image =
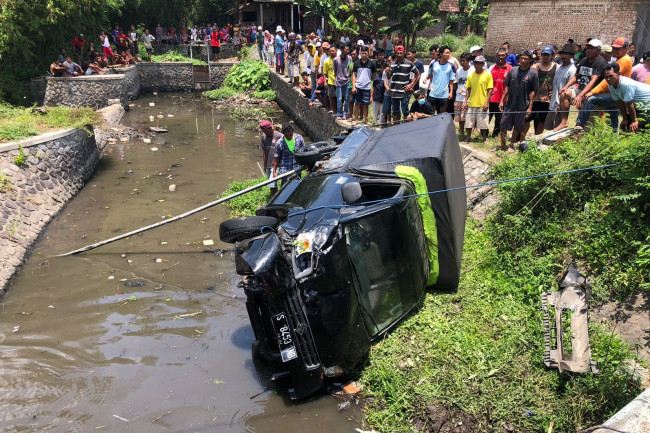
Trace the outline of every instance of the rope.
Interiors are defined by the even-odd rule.
[[[293,213],[288,215],[288,218],[294,216],[321,209],[339,209],[349,207],[354,207],[402,200],[408,198],[417,197],[425,195],[430,195],[461,190],[466,190],[483,187],[523,181],[581,172],[591,171],[599,169],[614,167],[621,164],[616,163],[614,164],[609,164],[569,170],[528,176],[498,181],[487,182],[480,184],[467,186],[450,188],[424,193],[414,194],[384,199],[375,200],[352,204],[334,205],[325,205],[307,209]]]

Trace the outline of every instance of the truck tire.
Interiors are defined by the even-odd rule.
[[[305,146],[295,152],[294,157],[298,164],[309,168],[313,167],[315,163],[323,159],[324,156],[336,150],[338,146],[334,141],[320,141]]]
[[[225,221],[220,224],[219,231],[220,238],[222,242],[233,243],[261,234],[264,227],[274,228],[278,225],[279,221],[277,218],[268,216],[251,216],[249,217],[237,218]]]

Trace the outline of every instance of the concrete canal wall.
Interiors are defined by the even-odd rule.
[[[48,106],[57,106],[61,105],[73,107],[87,106],[97,108],[108,106],[111,99],[119,99],[123,104],[138,97],[141,92],[185,92],[193,90],[195,86],[192,62],[176,62],[154,63],[142,62],[132,66],[121,68],[112,68],[108,74],[73,77],[47,77],[43,105]],[[210,88],[217,88],[221,86],[228,71],[235,62],[215,62],[209,64],[210,76]]]
[[[4,293],[6,285],[22,263],[40,234],[49,222],[82,187],[91,176],[99,160],[100,152],[94,136],[81,129],[70,129],[45,134],[15,143],[0,144],[0,216],[0,298]],[[19,144],[24,154],[24,163],[19,166],[13,159],[20,155]]]

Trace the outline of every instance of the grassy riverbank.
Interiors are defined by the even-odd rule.
[[[5,104],[0,104],[0,142],[15,141],[31,136],[38,135],[52,130],[70,128],[84,128],[89,125],[95,125],[101,123],[101,116],[91,108],[87,107],[76,108],[62,107],[49,107],[43,112],[34,110],[34,108],[15,107]]]
[[[648,218],[650,191],[648,155],[650,136],[617,137],[601,126],[578,142],[570,141],[544,152],[531,151],[508,158],[493,168],[495,178],[504,179],[610,163],[624,164],[618,167],[503,185],[499,190],[501,202],[484,221],[470,220],[466,232],[462,280],[457,293],[428,293],[424,307],[385,339],[374,346],[362,376],[368,398],[368,420],[377,431],[418,431],[435,426],[442,420],[465,423],[466,431],[499,432],[512,427],[514,431],[571,432],[601,423],[641,392],[638,382],[623,366],[626,359],[634,358],[634,350],[602,327],[590,325],[592,356],[598,363],[601,374],[564,374],[544,368],[540,302],[540,292],[557,289],[557,281],[568,264],[572,264],[593,279],[593,303],[610,298],[624,299],[637,289],[649,289],[650,229]]]
[[[624,300],[636,290],[650,290],[650,135],[616,135],[600,124],[578,141],[567,141],[544,152],[532,149],[523,154],[510,155],[490,169],[494,179],[500,180],[615,163],[619,166],[506,184],[499,187],[499,202],[483,221],[469,219],[466,234],[460,289],[452,293],[428,292],[423,308],[372,348],[367,364],[360,373],[366,399],[368,422],[379,432],[437,431],[443,421],[460,432],[572,432],[601,423],[641,392],[638,380],[625,367],[626,361],[635,358],[634,350],[602,326],[590,325],[592,357],[598,364],[600,374],[563,374],[543,367],[543,338],[540,292],[557,289],[557,282],[569,263],[591,278],[593,288],[591,305],[610,299]],[[250,200],[236,206],[257,206],[259,201]],[[240,207],[233,214],[246,215]]]

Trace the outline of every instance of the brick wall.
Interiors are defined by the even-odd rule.
[[[486,56],[492,57],[504,41],[510,42],[512,52],[520,52],[524,49],[538,48],[538,42],[542,42],[542,46],[548,44],[562,46],[570,37],[578,44],[584,44],[587,37],[597,38],[609,45],[617,36],[625,36],[632,39],[637,21],[637,7],[644,0],[492,0],[490,9],[486,39]]]

